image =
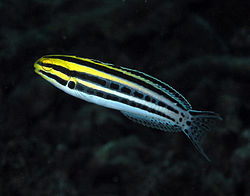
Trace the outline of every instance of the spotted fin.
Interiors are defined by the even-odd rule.
[[[171,122],[159,119],[146,116],[142,115],[140,115],[123,111],[120,112],[129,119],[133,121],[134,122],[141,124],[148,127],[158,129],[163,131],[174,132],[180,132],[181,130],[181,128],[180,127],[170,123]]]
[[[208,131],[210,131],[215,125],[217,120],[222,120],[222,119],[218,114],[213,112],[209,112],[205,111],[206,112],[200,111],[191,110],[188,112],[192,115],[191,120],[192,118],[190,125],[187,125],[185,129],[184,128],[184,133],[186,134],[193,144],[198,151],[209,161],[211,161],[210,160],[203,150],[201,146],[206,135]]]

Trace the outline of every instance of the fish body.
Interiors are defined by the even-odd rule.
[[[194,145],[199,152],[209,161],[201,146],[204,137],[216,120],[221,120],[221,118],[217,113],[206,111],[194,111],[188,101],[179,93],[174,89],[165,83],[145,73],[135,70],[102,62],[97,60],[67,55],[47,55],[37,60],[34,65],[36,73],[55,86],[67,93],[83,100],[103,106],[121,111],[125,116],[133,121],[143,125],[165,131],[184,132]]]

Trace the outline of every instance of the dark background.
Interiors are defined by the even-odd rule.
[[[0,57],[1,63],[0,86],[0,195],[65,195],[116,196],[139,195],[143,196],[166,195],[217,195],[221,196],[250,195],[250,124],[249,120],[250,104],[250,2],[246,0],[212,0],[208,1],[198,0],[77,0],[15,0],[11,1],[0,0]],[[55,88],[33,72],[34,61],[46,54],[68,54],[95,59],[128,67],[148,73],[164,81],[174,87],[190,101],[194,109],[217,111],[224,119],[215,130],[209,133],[203,146],[212,162],[207,162],[182,133],[166,133],[141,126],[128,120],[119,112],[79,100]]]

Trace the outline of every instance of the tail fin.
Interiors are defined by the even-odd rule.
[[[189,112],[191,115],[191,121],[188,123],[187,124],[184,130],[184,132],[188,137],[191,141],[197,150],[209,161],[211,161],[210,160],[205,153],[202,148],[201,145],[208,131],[210,131],[211,127],[212,129],[216,123],[217,120],[222,120],[222,119],[219,114],[213,112],[203,111],[189,110]]]

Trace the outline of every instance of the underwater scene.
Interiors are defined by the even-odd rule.
[[[226,0],[102,0],[15,0],[11,1],[0,0],[1,25],[0,32],[0,154],[0,195],[37,196],[170,196],[194,196],[198,195],[217,196],[250,196],[250,27],[250,1]]]

